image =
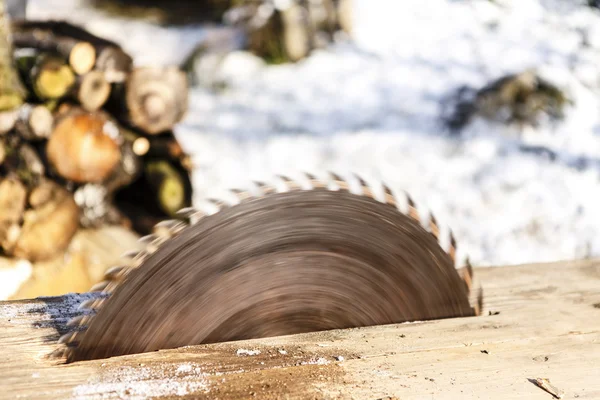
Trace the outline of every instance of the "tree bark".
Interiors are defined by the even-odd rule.
[[[13,25],[15,30],[24,32],[31,31],[48,32],[53,35],[57,36],[68,37],[77,41],[90,43],[94,47],[96,56],[95,61],[95,68],[105,72],[105,78],[112,83],[123,82],[126,78],[127,74],[132,70],[133,64],[132,58],[115,42],[96,36],[77,26],[64,21],[57,21],[53,20],[43,21],[23,20],[17,22]]]
[[[24,83],[29,87],[31,94],[40,101],[60,99],[70,91],[75,82],[75,74],[68,64],[61,58],[49,53],[40,53],[35,51],[31,51],[26,53],[20,52],[17,56],[17,66]]]
[[[25,90],[20,80],[13,61],[10,24],[4,0],[0,0],[0,111],[8,111],[16,108],[23,103],[25,95]]]
[[[27,30],[25,31],[15,31],[13,35],[13,46],[16,48],[33,48],[43,52],[51,52],[59,55],[67,61],[75,73],[80,75],[89,72],[95,64],[96,60],[96,50],[89,42],[81,41],[68,37],[54,35],[52,32],[43,30]]]

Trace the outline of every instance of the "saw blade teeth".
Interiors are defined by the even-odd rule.
[[[220,211],[222,209],[236,204],[229,202],[228,202],[224,199],[212,198],[208,198],[203,201],[205,201],[213,205]]]
[[[89,299],[83,302],[78,306],[78,310],[82,311],[91,310],[95,310],[101,307],[105,300],[105,298],[92,298],[94,299]]]
[[[109,283],[109,281],[102,281],[98,283],[97,283],[91,287],[89,291],[92,292],[104,292],[107,287]]]
[[[480,316],[482,314],[484,305],[483,302],[483,288],[479,285],[477,296],[476,304],[474,308],[474,311],[476,316]]]
[[[284,188],[288,190],[291,190],[293,185],[296,183],[289,177],[284,175],[278,175],[280,174],[274,176],[277,178],[283,183],[282,188]]]
[[[263,196],[271,193],[275,193],[276,192],[276,188],[263,182],[259,181],[253,181],[253,183],[256,189],[258,196]]]
[[[453,232],[450,229],[449,236],[449,243],[448,252],[447,252],[452,260],[452,262],[456,264],[456,255],[457,243]]]
[[[158,235],[154,234],[150,234],[141,237],[138,239],[138,243],[147,246],[151,244],[156,241],[159,237]]]
[[[186,224],[180,220],[170,219],[172,220],[165,220],[158,223],[154,226],[153,230],[154,234],[167,237],[171,237],[174,232],[178,232],[179,230],[185,228]]]
[[[123,253],[120,258],[126,259],[130,259],[132,260],[139,256],[142,250],[136,249],[133,250],[129,250]]]
[[[355,178],[358,182],[360,185],[362,194],[366,196],[370,197],[374,199],[376,198],[375,194],[368,182],[361,176],[357,174],[353,174]]]
[[[270,184],[260,181],[253,181],[254,189],[255,189],[256,197],[260,197],[271,194],[276,193],[277,193],[277,185]]]
[[[275,187],[277,192],[279,193],[283,193],[288,192],[297,188],[298,186],[294,180],[293,180],[287,176],[283,175],[274,175],[277,180],[275,183]]]
[[[175,236],[182,230],[189,225],[187,224],[183,224],[180,226],[172,229],[162,228],[155,228],[153,229],[153,233],[157,235],[163,240],[167,240]]]
[[[166,219],[168,220],[163,220],[159,222],[154,225],[154,228],[165,228],[170,229],[182,223],[180,220],[172,219]]]
[[[81,315],[72,318],[68,321],[66,325],[69,327],[77,327],[86,326],[92,318],[92,316],[88,315]]]
[[[471,282],[472,284],[471,277],[468,273],[465,266],[457,269],[457,271],[465,286],[465,288],[470,295],[471,292]]]
[[[353,177],[358,181],[361,187],[367,187],[368,185],[366,181],[359,175],[355,173],[352,173]]]
[[[145,251],[140,251],[135,257],[130,260],[129,266],[132,268],[136,268],[140,266],[151,253],[147,252],[149,251],[143,250]]]
[[[235,191],[231,189],[224,191],[223,195],[222,196],[222,200],[226,205],[230,207],[233,206],[240,204],[241,200],[239,195],[240,194]]]
[[[429,229],[437,241],[439,241],[440,233],[440,229],[436,218],[435,217],[433,213],[430,213],[429,224]]]
[[[63,346],[60,347],[52,351],[48,356],[49,359],[63,359],[68,360],[71,352],[69,347]]]
[[[310,173],[306,172],[303,172],[303,174],[306,179],[308,184],[306,188],[307,190],[311,190],[317,188],[327,188],[327,184],[323,182],[314,175]]]
[[[198,204],[198,208],[201,212],[197,216],[202,215],[202,217],[209,216],[218,213],[223,207],[224,203],[218,200],[212,199],[202,199]],[[199,217],[194,217],[190,219],[190,225],[194,225],[199,222],[203,218]]]
[[[58,340],[58,343],[66,345],[74,343],[77,339],[79,335],[79,331],[74,331],[62,335]]]
[[[468,257],[466,257],[465,262],[464,260],[463,266],[460,270],[461,276],[463,280],[464,281],[469,293],[471,292],[473,283],[473,270],[472,266]]]
[[[205,215],[203,212],[196,207],[187,207],[179,210],[176,213],[177,218],[183,219],[183,224],[188,223],[192,225],[194,224]]]
[[[203,209],[197,209],[196,213],[193,214],[188,218],[187,223],[190,225],[195,225],[205,217],[209,215],[211,215],[211,213],[207,212],[205,208],[202,208],[202,205],[199,207]],[[182,228],[180,230],[184,228],[182,226]]]
[[[384,194],[383,193],[384,202],[391,205],[395,207],[397,207],[397,202],[396,198],[391,189],[388,185],[384,184],[382,184],[382,186]]]
[[[106,270],[104,274],[104,279],[107,280],[120,280],[128,273],[129,269],[128,267],[122,266],[115,266]]]
[[[418,211],[415,203],[411,196],[407,193],[406,192],[406,197],[408,205],[408,216],[412,218],[414,220],[419,223],[421,223]]]
[[[190,217],[198,212],[199,211],[195,208],[193,207],[186,207],[177,211],[176,214],[179,217],[186,219],[190,218]]]
[[[240,189],[229,189],[229,192],[238,199],[238,203],[252,198],[254,197],[249,191]]]
[[[339,190],[351,191],[350,190],[350,186],[347,181],[340,176],[334,172],[329,171],[328,173],[330,177],[330,179],[334,184],[337,188]]]

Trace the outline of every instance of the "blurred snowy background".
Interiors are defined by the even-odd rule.
[[[251,180],[270,180],[275,173],[296,176],[303,170],[322,176],[330,169],[346,176],[355,171],[374,184],[383,181],[399,192],[408,191],[420,207],[433,212],[441,223],[452,228],[459,241],[459,253],[468,254],[475,265],[515,264],[600,256],[600,10],[589,6],[587,1],[535,0],[355,0],[352,38],[340,36],[336,42],[297,63],[266,65],[262,60],[242,51],[229,54],[212,74],[226,89],[218,90],[197,86],[190,91],[190,111],[175,132],[194,160],[196,201],[231,187],[248,187]],[[440,118],[446,99],[462,85],[479,88],[506,74],[518,73],[531,67],[566,93],[572,101],[560,122],[543,121],[537,126],[509,126],[475,118],[456,136],[446,130]],[[165,27],[134,19],[118,18],[84,6],[84,0],[29,0],[27,18],[63,18],[117,42],[135,58],[135,64],[180,64],[198,44],[214,33],[217,28],[195,25]]]

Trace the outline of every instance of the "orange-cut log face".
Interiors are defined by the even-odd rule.
[[[106,179],[115,168],[120,160],[120,151],[115,132],[118,127],[100,114],[94,113],[83,113],[76,115],[67,115],[57,124],[52,135],[47,144],[47,151],[49,162],[58,174],[67,179],[79,183],[92,182],[97,183]]]

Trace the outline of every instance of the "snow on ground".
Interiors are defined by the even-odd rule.
[[[278,173],[297,177],[301,170],[321,175],[331,169],[346,176],[355,171],[371,182],[384,181],[397,191],[405,190],[456,232],[462,254],[468,253],[475,265],[510,264],[600,256],[600,96],[600,13],[582,5],[584,1],[535,0],[473,1],[429,0],[425,1],[357,0],[354,42],[341,41],[297,64],[257,68],[255,59],[241,53],[228,56],[221,72],[240,71],[226,91],[218,94],[200,88],[191,91],[190,112],[176,131],[187,150],[193,154],[197,168],[193,179],[198,198],[212,196],[229,187],[249,187],[249,180],[266,180]],[[575,101],[564,122],[522,132],[480,121],[470,124],[461,139],[444,134],[439,122],[440,104],[452,90],[464,84],[481,86],[503,74],[517,72],[530,67],[538,68],[545,77],[564,88]],[[77,0],[36,0],[29,10],[29,16],[65,16],[119,41],[135,55],[137,63],[178,63],[204,30],[153,28],[139,22],[107,22],[89,10],[68,11]],[[519,149],[523,143],[544,146],[557,152],[555,161]]]

